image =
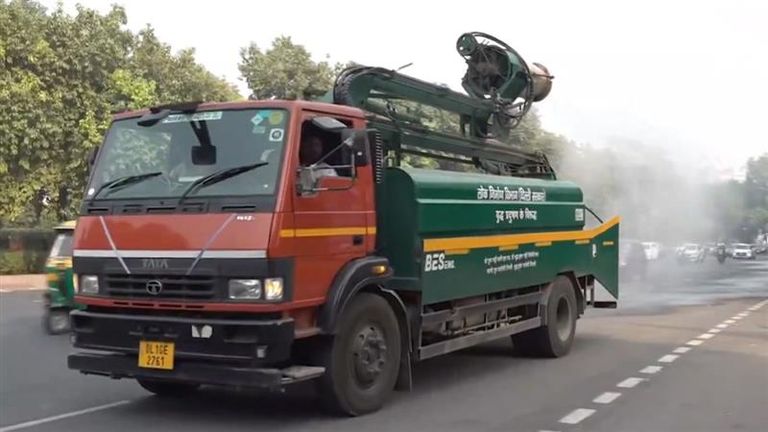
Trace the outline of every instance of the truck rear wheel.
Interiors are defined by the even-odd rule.
[[[512,336],[515,349],[524,354],[547,357],[562,357],[570,351],[575,334],[577,314],[577,303],[573,286],[570,280],[564,277],[558,277],[552,284],[546,308],[547,325]]]
[[[360,293],[354,297],[345,309],[339,323],[339,330],[334,339],[324,346],[320,361],[326,369],[326,373],[319,381],[323,402],[334,411],[353,416],[369,413],[380,409],[393,391],[398,376],[401,350],[401,337],[397,319],[392,309],[384,298],[370,293]]]
[[[146,390],[156,395],[166,397],[182,397],[197,390],[200,386],[198,384],[184,383],[167,381],[150,379],[137,378],[137,381],[140,386]]]

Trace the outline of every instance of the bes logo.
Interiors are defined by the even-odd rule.
[[[425,272],[448,270],[455,268],[455,261],[451,259],[446,259],[445,253],[432,253],[426,255],[425,262]]]

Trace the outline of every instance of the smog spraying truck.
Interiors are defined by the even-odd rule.
[[[181,396],[205,385],[278,390],[301,381],[313,380],[323,403],[345,415],[360,415],[380,409],[395,390],[409,390],[418,380],[412,374],[414,363],[495,339],[509,338],[517,351],[544,357],[564,357],[573,343],[577,320],[588,307],[615,307],[618,296],[618,218],[587,225],[588,208],[578,185],[558,179],[545,155],[509,144],[522,117],[551,91],[552,77],[543,65],[526,63],[510,46],[484,33],[461,34],[455,47],[467,66],[462,93],[385,68],[352,66],[339,74],[330,93],[313,101],[252,100],[223,103],[181,103],[116,114],[102,144],[91,154],[89,178],[75,233],[73,259],[79,310],[71,312],[74,352],[68,358],[68,367],[83,373],[136,380],[145,389],[160,396]],[[613,298],[609,301],[596,299],[598,282]],[[437,125],[435,113],[449,120]],[[432,167],[413,168],[428,160]]]

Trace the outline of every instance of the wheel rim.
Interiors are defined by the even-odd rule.
[[[556,312],[556,325],[558,336],[561,341],[566,341],[570,336],[572,329],[572,313],[570,305],[565,297],[561,297],[558,301]]]
[[[356,334],[353,340],[352,352],[353,360],[353,368],[356,381],[363,387],[369,387],[376,383],[377,379],[381,376],[387,365],[387,346],[383,331],[378,327],[372,324],[368,324],[360,329]]]

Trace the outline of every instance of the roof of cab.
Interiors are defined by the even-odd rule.
[[[206,111],[220,109],[270,108],[291,110],[294,109],[301,109],[313,111],[319,111],[328,113],[353,117],[363,117],[364,115],[361,109],[354,107],[321,102],[298,100],[244,100],[240,101],[220,102],[208,102],[202,103],[197,106],[197,111]],[[129,118],[139,117],[150,112],[149,108],[145,109],[121,112],[113,115],[113,120],[119,120]]]
[[[70,220],[62,223],[53,228],[56,230],[74,230],[76,226],[76,220]]]

